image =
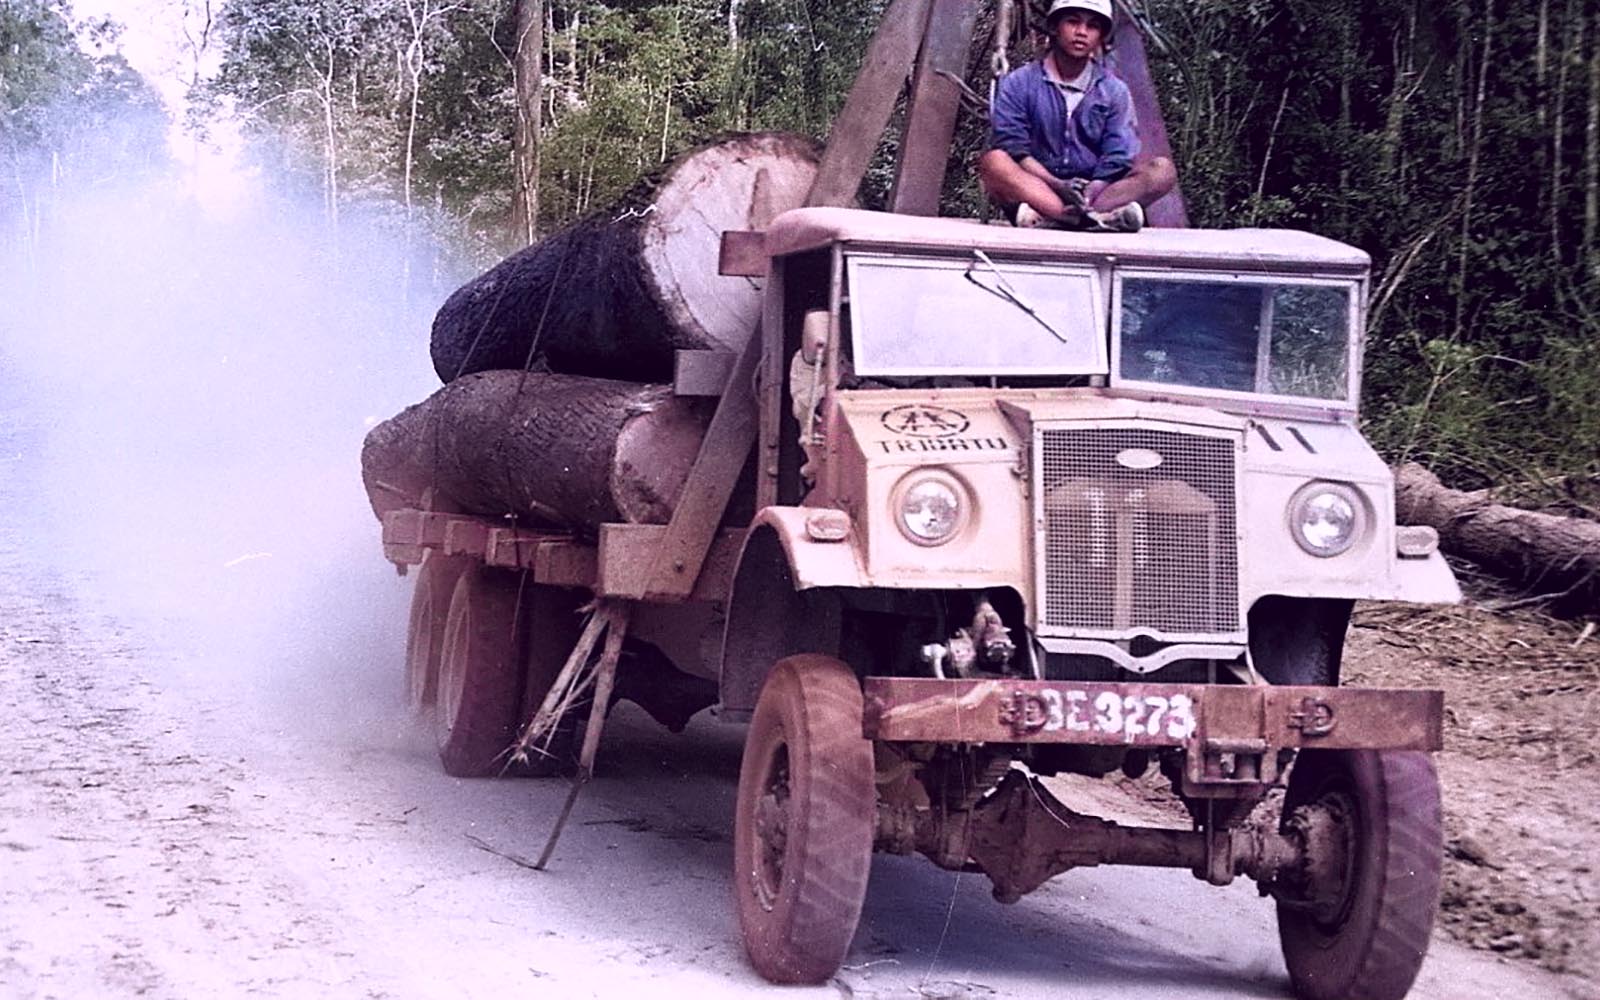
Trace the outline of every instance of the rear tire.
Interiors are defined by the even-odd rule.
[[[1327,905],[1314,909],[1280,897],[1278,915],[1280,942],[1296,995],[1304,1000],[1401,1000],[1413,984],[1425,954],[1438,906],[1443,847],[1441,803],[1437,777],[1430,755],[1421,752],[1302,750],[1290,775],[1282,822],[1286,830],[1296,809],[1316,809],[1337,818],[1328,851],[1344,872]]]
[[[406,655],[406,691],[408,705],[419,714],[433,707],[436,701],[439,669],[448,612],[454,588],[462,573],[473,565],[471,559],[444,556],[430,549],[418,569],[410,607]]]
[[[458,777],[486,777],[503,771],[521,713],[524,673],[522,630],[517,611],[521,581],[518,574],[476,565],[460,575],[452,594],[444,632],[436,702],[435,731],[441,762],[446,773]]]
[[[754,968],[774,983],[822,983],[833,975],[845,957],[860,917],[870,869],[876,808],[872,745],[862,734],[862,697],[859,682],[847,666],[827,656],[801,655],[779,660],[764,683],[747,735],[738,790],[735,821],[735,899],[744,945]]]

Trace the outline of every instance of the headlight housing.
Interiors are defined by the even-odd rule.
[[[1327,482],[1314,482],[1300,488],[1290,501],[1287,513],[1290,533],[1301,549],[1311,555],[1325,558],[1337,556],[1349,550],[1366,534],[1368,518],[1366,501],[1357,489],[1347,484]]]
[[[970,504],[965,489],[954,477],[946,473],[919,471],[907,476],[895,493],[894,503],[897,523],[907,539],[917,544],[929,546],[943,544],[957,535],[967,520]]]

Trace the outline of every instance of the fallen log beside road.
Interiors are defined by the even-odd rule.
[[[1466,558],[1535,594],[1549,597],[1555,609],[1563,613],[1580,613],[1600,608],[1600,522],[1528,510],[1495,503],[1487,493],[1457,491],[1444,486],[1437,477],[1419,465],[1409,463],[1396,469],[1396,512],[1398,523],[1431,525],[1439,532],[1442,551]]]
[[[818,152],[811,139],[782,133],[738,135],[687,154],[654,177],[644,179],[618,202],[517,253],[454,292],[439,310],[432,327],[431,348],[435,371],[446,384],[464,374],[493,369],[534,369],[643,382],[670,381],[675,349],[737,351],[754,331],[762,302],[759,282],[717,274],[722,231],[765,228],[778,213],[802,205],[816,172]]]
[[[363,481],[376,516],[407,507],[520,518],[586,532],[605,522],[664,523],[670,518],[711,416],[708,402],[673,396],[668,387],[546,373],[495,370],[462,377],[370,431],[362,450]]]

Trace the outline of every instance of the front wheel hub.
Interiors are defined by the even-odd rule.
[[[1329,927],[1338,927],[1347,915],[1352,902],[1356,868],[1355,805],[1344,793],[1327,793],[1314,802],[1296,808],[1284,823],[1284,832],[1300,845],[1303,861],[1298,871],[1275,887],[1274,895],[1284,904],[1306,911],[1319,923]]]
[[[782,885],[784,862],[788,841],[790,791],[787,754],[781,747],[771,763],[763,794],[756,802],[753,819],[758,840],[758,849],[753,879],[755,892],[763,907],[770,910],[775,904]]]

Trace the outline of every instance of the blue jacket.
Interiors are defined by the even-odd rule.
[[[1041,58],[1017,69],[1002,79],[992,106],[992,148],[1003,150],[1018,159],[1030,155],[1058,177],[1115,180],[1127,173],[1140,149],[1136,119],[1128,86],[1094,62],[1091,82],[1074,114],[1070,135],[1066,125],[1066,103],[1057,86],[1046,77]]]

